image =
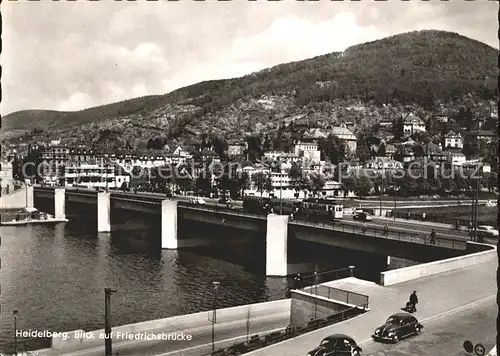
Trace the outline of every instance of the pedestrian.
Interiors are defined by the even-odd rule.
[[[382,232],[384,232],[384,236],[388,236],[389,229],[388,228],[388,224],[386,223],[384,227],[384,231]]]
[[[418,298],[416,294],[416,291],[413,291],[409,298],[409,301],[415,312],[417,311],[416,306],[418,303]]]
[[[289,221],[293,221],[294,217],[293,213],[292,212],[289,216]]]
[[[436,244],[436,233],[434,229],[433,228],[430,234],[430,239],[429,243],[432,244]]]
[[[422,214],[422,221],[425,221],[426,215],[424,211]]]
[[[407,219],[409,220],[411,216],[411,214],[409,210],[407,213]]]
[[[366,234],[366,222],[363,222],[362,229],[362,233],[365,234]]]
[[[296,288],[300,290],[302,289],[302,284],[301,275],[299,274],[297,274],[296,279]]]

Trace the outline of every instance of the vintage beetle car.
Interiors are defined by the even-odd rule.
[[[385,324],[377,328],[372,336],[373,339],[379,341],[389,341],[395,343],[399,342],[400,340],[413,335],[417,335],[421,333],[423,327],[413,315],[406,313],[398,313],[393,315],[388,318]]]
[[[309,352],[306,356],[360,356],[362,350],[351,337],[341,334],[334,334],[327,337],[322,340],[319,346]]]

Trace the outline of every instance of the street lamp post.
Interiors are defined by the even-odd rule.
[[[281,179],[280,180],[280,215],[283,215],[282,202],[282,185],[283,183]]]
[[[18,310],[16,309],[13,310],[14,324],[14,354],[17,355],[17,318]]]
[[[477,235],[478,213],[478,209],[479,187],[479,178],[475,177],[473,181],[474,183],[474,195],[472,196],[471,207],[472,211],[471,212],[471,237],[472,241],[477,242]]]
[[[380,204],[379,215],[382,216],[382,207],[383,203],[384,187],[384,179],[385,173],[383,168],[382,170],[382,174],[381,179],[382,177],[381,185],[380,200]]]
[[[216,319],[217,299],[217,293],[220,283],[216,281],[212,282],[212,283],[214,290],[213,306],[212,325],[212,351],[215,351],[215,327]]]
[[[318,274],[317,269],[314,273],[315,287],[315,293],[316,297],[314,299],[315,303],[314,304],[315,307],[314,312],[314,320],[318,319],[317,318],[317,301],[318,289],[317,291],[318,283]]]
[[[111,294],[117,291],[110,288],[104,288],[105,294],[105,356],[112,356],[112,341],[111,320],[110,314],[111,308]]]
[[[396,212],[397,196],[397,191],[394,186],[394,201],[393,216],[393,220],[396,221]]]

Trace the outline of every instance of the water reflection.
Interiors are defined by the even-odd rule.
[[[104,288],[109,287],[119,290],[113,297],[113,322],[119,325],[207,310],[212,307],[212,281],[219,281],[221,285],[218,298],[219,308],[283,298],[286,291],[286,279],[266,279],[263,275],[252,271],[252,265],[260,263],[244,257],[254,255],[257,247],[247,244],[232,245],[173,251],[159,249],[157,242],[160,231],[157,224],[143,217],[116,219],[111,233],[96,233],[96,225],[86,217],[73,217],[71,223],[53,225],[36,225],[24,227],[2,227],[2,247],[0,254],[2,261],[2,310],[19,309],[19,328],[46,329],[54,331],[103,328]],[[12,339],[13,321],[9,313],[1,313],[0,320],[3,343]]]

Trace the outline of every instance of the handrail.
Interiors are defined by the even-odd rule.
[[[312,220],[301,218],[296,218],[290,223],[297,225],[318,227],[323,229],[327,228],[334,231],[345,232],[350,232],[378,238],[384,238],[390,240],[409,241],[407,242],[417,243],[425,245],[433,245],[443,247],[459,248],[459,246],[464,247],[466,246],[466,241],[457,239],[436,236],[435,244],[430,243],[430,239],[428,234],[417,234],[419,233],[412,234],[390,229],[385,234],[383,229],[371,227],[366,227],[355,225],[346,224],[338,221],[328,221]],[[448,242],[449,247],[444,242]]]
[[[302,288],[302,291],[309,294],[323,297],[340,301],[343,301],[348,304],[352,304],[361,307],[365,305],[368,305],[369,301],[369,296],[360,293],[349,291],[343,289],[327,286],[321,284],[319,285],[310,286]],[[340,292],[345,295],[345,300],[336,299],[332,297],[332,291]],[[362,299],[360,303],[353,302],[352,297],[350,300],[349,296],[354,296],[355,298]],[[318,289],[321,290],[327,290],[328,292],[327,296],[318,293]]]

